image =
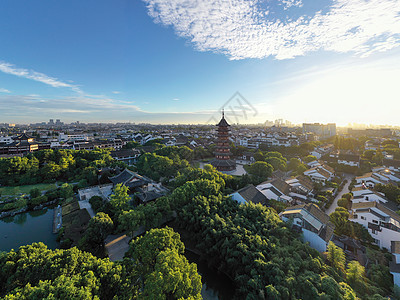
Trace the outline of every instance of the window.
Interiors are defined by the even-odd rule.
[[[367,219],[363,216],[361,216],[362,221],[363,220],[365,220]]]
[[[377,224],[380,223],[376,220],[372,220],[373,223]]]
[[[353,216],[354,219],[357,219],[358,217],[357,213],[356,215],[355,213]]]

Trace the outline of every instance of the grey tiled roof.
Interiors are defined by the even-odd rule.
[[[256,204],[258,203],[264,204],[267,200],[266,196],[261,193],[255,186],[251,184],[237,191],[247,202],[251,202]]]

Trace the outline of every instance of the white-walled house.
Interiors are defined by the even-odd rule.
[[[358,177],[356,177],[356,186],[359,186],[364,185],[367,187],[372,187],[372,189],[375,185],[376,184],[385,184],[385,182],[371,172]]]
[[[332,238],[335,226],[330,221],[330,217],[317,207],[315,204],[307,204],[299,205],[287,208],[284,212],[280,213],[280,216],[283,221],[287,221],[291,220],[293,225],[301,228],[304,243],[305,242],[309,242],[310,246],[321,252],[325,252],[329,242]]]
[[[312,161],[308,163],[307,162],[307,166],[310,168],[313,168],[322,166],[321,162],[317,160],[313,160],[315,161]]]
[[[389,264],[390,272],[393,276],[394,285],[398,288],[400,288],[400,241],[393,241],[391,244],[391,248],[390,250],[392,254],[392,260]]]
[[[340,153],[338,156],[338,164],[342,164],[344,165],[356,167],[360,167],[360,156],[355,154]]]
[[[365,227],[374,239],[374,242],[381,248],[391,249],[391,245],[392,241],[400,241],[400,217],[397,213],[390,209],[384,204],[373,201],[361,202],[352,204],[349,220],[359,223]]]
[[[267,204],[267,197],[257,189],[254,185],[251,184],[231,194],[232,199],[240,203],[240,204],[244,204],[248,202],[253,202],[251,203],[257,204],[259,203],[264,205]]]
[[[361,187],[356,187],[352,189],[353,196],[352,203],[366,202],[373,201],[374,201],[385,204],[389,201],[385,196],[383,193],[380,193],[376,191],[371,190],[367,188]]]
[[[289,185],[284,181],[280,179],[275,179],[273,180],[267,181],[262,183],[257,186],[257,188],[263,195],[267,197],[267,199],[271,199],[284,202],[290,202],[294,199],[289,195],[290,193],[290,185]]]
[[[334,176],[331,172],[327,171],[324,167],[320,166],[318,167],[316,167],[306,170],[303,174],[308,177],[314,182],[325,184],[326,182],[331,180]]]
[[[286,182],[291,187],[291,191],[290,195],[293,197],[298,197],[302,199],[307,199],[307,196],[311,195],[311,194],[313,190],[313,184],[311,180],[307,177],[303,175],[301,175],[294,178],[287,179]]]
[[[319,159],[326,154],[327,154],[332,151],[333,147],[333,144],[327,144],[329,145],[324,145],[319,147],[315,147],[310,153],[310,155],[312,155]]]

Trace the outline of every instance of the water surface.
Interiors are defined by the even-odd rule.
[[[0,251],[9,251],[12,249],[17,250],[20,246],[30,244],[34,242],[43,242],[51,249],[55,249],[59,246],[56,240],[57,235],[52,233],[53,211],[55,210],[51,208],[46,208],[42,210],[28,212],[11,217],[0,219]]]

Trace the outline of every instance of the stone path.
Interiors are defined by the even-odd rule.
[[[354,176],[352,175],[347,174],[346,176],[345,174],[345,179],[347,179],[347,182],[343,188],[342,191],[340,191],[329,208],[324,212],[328,215],[329,215],[333,212],[334,212],[337,207],[338,207],[337,202],[342,196],[343,194],[348,193],[349,193],[349,186]]]

